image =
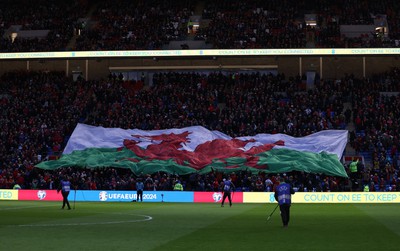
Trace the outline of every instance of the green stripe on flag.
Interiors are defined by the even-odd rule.
[[[272,150],[258,154],[260,158],[259,165],[265,164],[269,166],[267,172],[273,173],[280,172],[299,171],[303,171],[309,173],[323,173],[328,175],[335,176],[348,177],[345,171],[343,166],[340,162],[335,154],[329,154],[324,152],[320,153],[316,153],[299,151],[292,150],[284,148],[278,149],[274,148]]]
[[[259,168],[246,166],[246,158],[233,157],[222,160],[215,160],[210,164],[198,170],[187,165],[180,165],[172,159],[164,160],[147,160],[139,157],[133,152],[125,147],[120,150],[113,148],[89,148],[81,151],[74,151],[70,154],[64,155],[58,160],[46,161],[40,163],[35,167],[48,170],[54,170],[59,168],[72,167],[90,168],[90,169],[110,167],[130,169],[135,175],[144,174],[151,174],[157,172],[164,172],[173,174],[184,175],[197,172],[203,174],[214,171],[227,172],[231,172],[248,171],[254,174],[261,172],[272,173],[281,173],[293,171],[303,171],[309,173],[322,173],[333,176],[347,177],[345,170],[335,154],[305,152],[292,150],[284,148],[267,151],[253,156],[259,158],[257,163]]]

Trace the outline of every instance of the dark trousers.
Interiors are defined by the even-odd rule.
[[[226,192],[228,191],[224,191],[223,196],[223,197],[221,205],[224,205],[225,199],[228,198],[230,206],[232,205],[231,193],[230,191]]]
[[[62,190],[63,202],[62,208],[64,208],[66,204],[68,207],[69,210],[71,208],[68,200],[68,196],[70,192],[68,190],[67,192],[63,191]]]
[[[143,201],[143,190],[137,190],[137,200],[138,202],[140,198],[140,201]]]
[[[281,215],[283,226],[288,226],[288,225],[290,218],[290,206],[292,205],[288,204],[283,204],[279,206],[280,208]]]

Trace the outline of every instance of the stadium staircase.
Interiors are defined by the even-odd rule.
[[[163,49],[172,50],[178,50],[183,49],[183,46],[186,46],[186,49],[212,49],[212,45],[210,44],[206,44],[205,41],[201,40],[196,40],[196,33],[199,27],[206,28],[210,22],[210,20],[208,19],[204,19],[202,18],[202,14],[204,9],[204,5],[205,5],[204,1],[199,1],[195,7],[195,9],[193,15],[189,17],[194,26],[192,30],[190,31],[188,27],[188,32],[186,37],[182,40],[178,41],[174,41],[168,42],[170,43],[163,48]]]
[[[311,30],[306,32],[306,47],[309,48],[315,48],[315,31],[313,30]]]
[[[355,155],[356,153],[355,149],[348,143],[345,150],[346,155]],[[347,125],[346,128],[349,132],[355,130],[354,122],[351,119],[350,121]],[[348,109],[352,110],[352,106],[350,102],[346,102],[342,105],[344,105],[344,111]]]
[[[358,159],[362,162],[364,166],[372,166],[372,160],[371,153],[366,151],[367,152],[358,152],[352,147],[350,143],[349,142],[346,146],[345,151],[342,162],[343,163],[347,165],[354,159]],[[349,124],[347,124],[346,128],[349,132],[354,131],[355,131],[355,126],[353,121],[351,120]],[[344,102],[344,110],[348,109],[352,110],[352,106],[350,102],[346,102],[345,104]],[[356,133],[357,136],[363,136],[362,134],[365,132],[361,131]]]
[[[74,30],[74,35],[70,40],[67,46],[66,47],[67,50],[71,50],[76,47],[75,46],[77,38],[80,36],[80,32],[85,29],[88,30],[92,28],[95,24],[96,23],[92,21],[92,16],[94,12],[97,8],[97,4],[93,4],[93,5],[89,10],[85,17],[78,19],[78,23],[84,24],[84,27],[81,27],[81,31],[80,31],[77,29]]]
[[[358,153],[356,151],[351,145],[350,143],[347,143],[345,150],[345,152],[342,159],[342,163],[348,166],[353,160],[358,159],[363,162],[364,166],[365,164],[365,158]],[[347,125],[346,128],[349,132],[355,130],[354,122],[351,119],[350,121]],[[344,105],[344,111],[348,109],[352,110],[352,106],[350,102],[346,102],[342,105]]]

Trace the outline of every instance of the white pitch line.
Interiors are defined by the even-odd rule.
[[[52,224],[30,224],[16,225],[19,227],[43,227],[62,226],[78,226],[97,225],[116,224],[129,223],[142,222],[149,221],[153,219],[151,216],[144,215],[134,215],[136,216],[140,216],[145,218],[143,219],[134,220],[122,221],[113,221],[105,222],[85,223],[62,223],[56,224],[58,223]],[[133,215],[135,214],[127,214],[129,215]]]
[[[0,211],[13,210],[27,209],[32,208],[37,208],[52,207],[57,206],[55,205],[48,205],[46,206],[32,206],[18,207],[4,208],[0,208]]]

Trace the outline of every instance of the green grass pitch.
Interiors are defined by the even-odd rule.
[[[0,251],[43,250],[138,250],[142,251],[155,250],[184,250],[188,251],[239,250],[324,250],[353,250],[380,250],[385,251],[400,250],[400,204],[293,204],[291,208],[291,220],[288,229],[283,229],[278,209],[267,222],[268,215],[275,209],[276,204],[235,204],[231,207],[226,205],[222,208],[220,204],[164,203],[76,203],[75,210],[60,210],[61,202],[0,201]]]

